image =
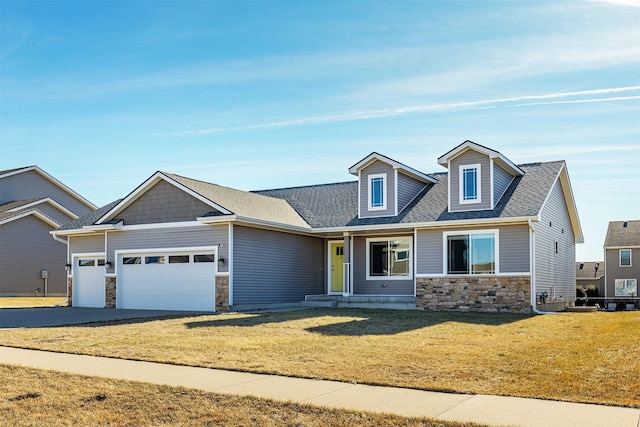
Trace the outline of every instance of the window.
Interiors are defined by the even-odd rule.
[[[214,262],[215,259],[214,254],[196,254],[198,255],[194,255],[194,261],[195,263]]]
[[[388,239],[367,239],[367,279],[372,280],[381,278],[402,279],[407,279],[412,277],[412,266],[411,259],[412,237],[399,237]]]
[[[496,244],[497,240],[497,231],[490,232],[481,232],[466,234],[453,234],[445,233],[446,239],[446,268],[447,274],[495,274],[497,270],[496,256],[497,252]]]
[[[382,210],[386,209],[386,174],[378,174],[369,176],[369,210]]]
[[[615,279],[615,296],[638,296],[637,289],[637,279]]]
[[[145,264],[164,264],[165,262],[165,257],[163,256],[146,256],[145,259]]]
[[[189,263],[189,255],[170,255],[169,258],[169,262],[170,264],[179,263]]]
[[[95,266],[95,259],[79,259],[78,264],[79,262],[79,267],[84,267]]]
[[[459,201],[461,204],[470,203],[477,203],[481,202],[480,187],[480,178],[481,164],[476,164],[474,165],[466,165],[460,166],[460,192]]]
[[[619,263],[620,267],[631,267],[632,263],[631,256],[631,250],[629,249],[621,249],[619,252]]]
[[[126,265],[141,264],[141,257],[123,257],[123,264]]]

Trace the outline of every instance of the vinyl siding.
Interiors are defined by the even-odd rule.
[[[498,229],[498,256],[499,274],[518,273],[530,273],[530,260],[529,229],[527,224],[509,226],[466,228],[457,230],[462,234],[472,231],[491,229]],[[417,253],[417,274],[426,275],[440,275],[447,273],[443,271],[444,255],[444,232],[457,231],[455,229],[438,230],[417,230]]]
[[[490,160],[488,156],[473,150],[468,150],[451,160],[449,167],[450,198],[449,203],[449,212],[481,210],[488,210],[492,208],[490,177]],[[481,164],[480,186],[481,192],[481,203],[460,204],[459,199],[460,191],[459,187],[460,183],[460,166],[474,164]]]
[[[497,205],[502,196],[505,192],[512,181],[514,177],[508,172],[494,162],[492,164],[494,169],[493,173],[494,185],[494,195],[493,206]]]
[[[426,185],[426,184],[422,182],[411,177],[405,175],[401,173],[398,173],[398,213],[402,212],[402,211],[420,192]]]
[[[365,237],[353,237],[353,291],[354,295],[392,295],[397,296],[399,295],[414,296],[414,279],[402,280],[391,280],[383,278],[377,278],[373,280],[366,280],[366,272],[367,264],[366,255],[366,238],[375,236],[369,236]],[[405,236],[412,239],[412,236]]]
[[[35,296],[36,287],[41,289],[39,295],[44,295],[44,281],[41,277],[41,270],[48,270],[48,295],[53,296],[66,296],[66,272],[64,268],[67,250],[65,244],[55,241],[49,233],[53,228],[32,215],[5,224],[0,227],[0,278],[0,296]]]
[[[534,223],[535,237],[535,285],[537,294],[546,291],[550,299],[555,286],[557,299],[574,302],[576,281],[575,270],[575,239],[563,193],[560,182],[556,181],[542,210],[539,222]],[[558,241],[559,250],[557,256],[555,252],[555,241]]]
[[[193,247],[218,246],[218,256],[229,260],[228,251],[229,246],[228,237],[228,225],[209,226],[204,225],[200,226],[167,228],[130,230],[107,233],[107,259],[115,262],[115,250],[137,250],[171,248],[183,248],[188,249]],[[218,272],[228,272],[228,262],[223,266],[218,265]]]
[[[34,171],[28,171],[0,179],[0,204],[21,200],[49,197],[79,216],[89,213],[92,209],[79,201],[64,190],[55,185],[38,173]]]
[[[360,180],[360,202],[359,213],[361,218],[368,218],[388,216],[395,216],[396,199],[395,188],[395,173],[393,167],[383,162],[376,160],[361,171]],[[369,176],[377,174],[386,174],[386,193],[387,197],[385,210],[376,210],[368,211],[369,197]]]
[[[325,294],[325,239],[290,234],[241,226],[234,226],[233,231],[234,240],[233,273],[233,305],[300,302],[304,300],[305,295]]]
[[[69,250],[70,254],[91,253],[104,253],[105,249],[105,237],[103,233],[98,235],[82,236],[71,236],[68,238]]]
[[[607,249],[605,252],[606,289],[606,295],[609,299],[615,296],[615,279],[636,279],[637,281],[638,291],[640,291],[640,249],[636,248],[628,248],[632,250],[631,259],[631,267],[620,267],[619,254],[619,249]]]
[[[131,205],[118,214],[116,218],[124,220],[125,225],[147,224],[173,222],[192,221],[196,218],[214,210],[212,207],[190,195],[166,181],[162,180],[155,185],[142,195]]]

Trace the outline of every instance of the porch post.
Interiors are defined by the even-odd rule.
[[[351,281],[351,236],[349,232],[343,232],[344,245],[343,284],[343,296],[347,296],[352,295],[353,291]]]

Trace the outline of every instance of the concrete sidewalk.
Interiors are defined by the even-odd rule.
[[[304,379],[163,364],[98,357],[0,347],[0,363],[47,369],[78,374],[136,381],[173,386],[180,386],[212,392],[239,395],[248,395],[277,400],[298,402],[328,407],[392,413],[404,416],[422,416],[442,420],[474,422],[492,425],[586,427],[593,426],[640,427],[640,409],[636,409],[497,396],[450,394],[399,388],[371,386],[330,381]]]

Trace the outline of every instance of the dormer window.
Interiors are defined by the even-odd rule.
[[[460,178],[459,182],[460,184],[460,204],[477,203],[481,203],[480,180],[480,176],[481,164],[474,164],[472,165],[460,165]]]
[[[386,209],[386,201],[387,197],[386,184],[386,174],[377,174],[369,176],[369,210],[382,210]]]

